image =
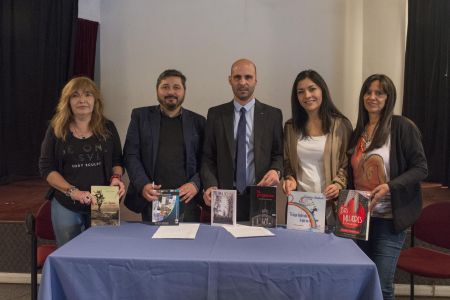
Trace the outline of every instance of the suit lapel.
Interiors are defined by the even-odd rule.
[[[152,174],[154,174],[155,170],[157,155],[158,154],[159,142],[160,128],[161,114],[159,108],[159,106],[157,106],[150,112],[149,116],[149,120],[151,132],[152,140],[152,150],[154,151],[151,151],[152,157]]]
[[[254,110],[254,122],[253,126],[254,138],[254,154],[255,174],[256,177],[259,173],[257,172],[260,164],[260,154],[261,156],[260,150],[261,144],[264,138],[264,134],[266,129],[267,120],[265,120],[265,115],[264,108],[260,102],[256,99]],[[254,179],[257,180],[257,178]]]
[[[255,101],[254,116],[254,123],[253,127],[254,135],[254,140],[255,146],[259,143],[260,143],[263,138],[263,137],[265,130],[265,125],[267,122],[267,120],[265,120],[265,114],[264,109],[260,102],[257,100]]]
[[[235,151],[234,128],[234,108],[233,101],[231,101],[225,108],[223,115],[222,113],[222,118],[223,126],[225,130],[225,135],[228,147],[230,152],[232,156],[232,161],[234,166],[235,156]]]
[[[183,136],[185,148],[185,152],[186,158],[188,158],[192,157],[191,154],[191,149],[190,145],[191,137],[194,134],[193,129],[193,120],[190,116],[189,112],[187,110],[183,109],[182,116],[182,122]],[[186,164],[186,170],[188,165],[189,164]]]

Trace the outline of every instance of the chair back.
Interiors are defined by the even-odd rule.
[[[415,237],[430,244],[445,248],[450,249],[450,201],[445,201],[432,204],[423,209],[421,215],[414,225],[413,228]]]
[[[38,211],[35,218],[35,232],[37,237],[40,238],[48,240],[55,240],[55,237],[52,224],[51,215],[51,202],[47,199],[41,206]]]

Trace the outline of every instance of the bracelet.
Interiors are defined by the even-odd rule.
[[[332,184],[338,185],[338,189],[340,185],[341,190],[342,189],[344,189],[343,183],[342,185],[340,182],[334,180],[333,179]]]
[[[120,174],[114,174],[110,177],[110,181],[111,183],[114,178],[115,178],[119,180],[120,181],[122,181],[122,175]]]
[[[79,189],[75,186],[71,186],[65,193],[66,196],[71,198],[72,193],[77,190]]]

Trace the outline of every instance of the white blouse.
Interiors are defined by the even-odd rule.
[[[297,174],[298,185],[297,189],[301,191],[320,193],[322,193],[325,187],[324,161],[323,158],[324,151],[327,135],[320,136],[308,137],[303,139],[299,136],[297,143],[297,153],[299,160],[299,168],[300,174]]]

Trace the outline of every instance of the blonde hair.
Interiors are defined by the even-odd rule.
[[[54,131],[56,137],[65,141],[70,130],[70,124],[74,119],[70,104],[70,99],[75,92],[80,89],[92,93],[95,100],[94,102],[94,106],[89,126],[95,136],[102,138],[104,141],[110,135],[106,127],[106,119],[103,114],[103,100],[99,90],[94,82],[87,77],[75,77],[66,84],[62,90],[60,99],[57,105],[56,111],[50,123]]]

